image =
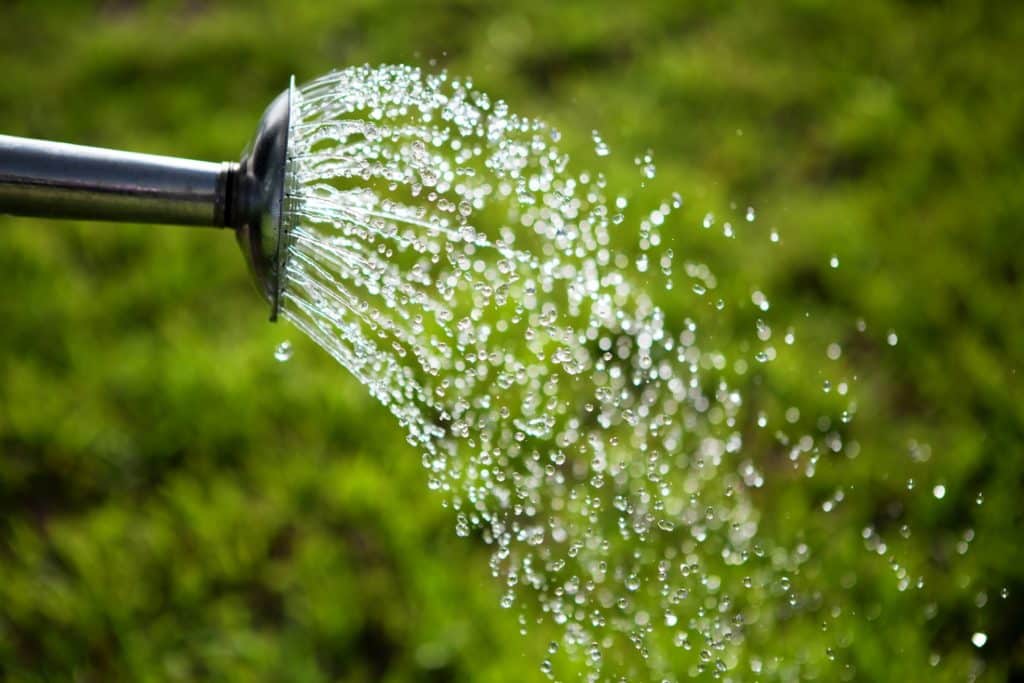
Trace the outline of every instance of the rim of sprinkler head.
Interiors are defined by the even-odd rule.
[[[295,79],[292,75],[288,88],[277,96],[264,111],[254,136],[237,164],[231,164],[225,176],[225,224],[234,227],[237,239],[258,289],[271,306],[269,321],[276,321],[284,293],[288,230],[284,223],[287,199],[289,133],[294,104]]]

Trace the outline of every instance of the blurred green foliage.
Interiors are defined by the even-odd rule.
[[[682,191],[693,215],[663,229],[678,258],[709,263],[735,301],[763,289],[779,319],[800,320],[809,340],[795,346],[796,360],[752,374],[744,391],[770,409],[822,401],[823,342],[838,340],[845,350],[835,376],[858,376],[857,459],[820,466],[818,476],[762,492],[768,534],[809,544],[816,556],[803,579],[847,604],[847,632],[825,635],[812,623],[778,627],[795,663],[836,641],[856,680],[1020,680],[1024,673],[1024,505],[1023,305],[1021,296],[1024,199],[1024,12],[1017,3],[829,2],[798,0],[786,3],[650,2],[429,3],[169,0],[13,1],[0,9],[0,119],[4,133],[199,158],[236,159],[265,104],[295,75],[301,81],[348,63],[402,62],[450,68],[523,113],[547,118],[564,131],[567,150],[586,155],[596,128],[614,149],[606,168],[612,185],[638,186],[632,155],[653,148],[659,168],[650,196]],[[497,608],[501,587],[488,576],[486,546],[454,537],[451,516],[426,489],[419,461],[390,419],[343,370],[285,324],[269,325],[230,235],[205,231],[3,218],[0,230],[0,570],[0,677],[12,680],[346,680],[522,681],[543,679],[537,667],[554,627],[532,624],[523,638],[514,613]],[[900,593],[885,560],[866,551],[859,532],[869,523],[884,532],[926,588]],[[753,306],[721,315],[721,334],[750,340]],[[736,217],[738,240],[698,228],[703,211]],[[297,345],[290,363],[276,363],[272,349],[286,337]],[[840,485],[847,497],[834,513],[814,511]],[[662,292],[659,301],[677,323],[691,312]],[[747,204],[758,207],[755,224],[739,220]],[[989,635],[984,649],[969,644],[976,629]]]

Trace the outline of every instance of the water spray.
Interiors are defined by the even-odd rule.
[[[271,305],[270,320],[276,320],[280,307],[286,249],[283,244],[282,223],[289,129],[295,81],[266,108],[252,140],[239,161],[219,163],[121,151],[0,135],[0,213],[40,217],[224,228],[233,229],[257,286]]]

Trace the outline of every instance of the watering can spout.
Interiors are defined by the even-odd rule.
[[[288,137],[293,84],[270,104],[264,113],[255,136],[239,162],[213,163],[0,135],[0,213],[25,216],[233,228],[258,288],[271,305],[270,320],[275,320],[280,309],[285,255],[282,221],[285,197]]]
[[[270,320],[275,321],[279,310],[284,278],[284,262],[286,254],[283,223],[287,161],[288,136],[292,101],[293,86],[276,98],[265,111],[253,139],[236,168],[232,169],[226,186],[228,210],[225,217],[226,225],[235,229],[237,239],[258,287],[271,306]]]

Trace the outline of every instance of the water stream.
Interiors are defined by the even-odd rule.
[[[744,441],[749,425],[770,429],[792,468],[811,477],[820,458],[847,450],[845,431],[855,409],[852,383],[824,388],[838,396],[836,413],[773,421],[752,411],[731,378],[783,355],[793,336],[759,320],[742,352],[705,334],[697,316],[669,321],[651,297],[686,276],[688,296],[708,310],[721,309],[716,274],[662,244],[661,228],[677,218],[684,199],[676,193],[640,211],[599,172],[584,169],[559,150],[559,132],[542,121],[519,116],[466,81],[403,66],[351,68],[325,76],[299,88],[293,108],[286,217],[289,248],[282,314],[335,358],[389,410],[422,460],[427,484],[453,512],[456,534],[478,537],[491,546],[491,570],[504,587],[500,602],[527,626],[538,617],[558,623],[562,636],[538,665],[552,679],[560,678],[559,662],[590,680],[678,680],[693,676],[783,678],[793,675],[790,659],[749,633],[753,623],[764,633],[810,601],[801,592],[799,569],[811,553],[806,545],[764,537],[756,494],[770,475]],[[639,184],[656,176],[650,155],[637,159]],[[732,230],[708,214],[693,229]],[[814,654],[805,666],[829,666],[832,649]],[[594,162],[609,154],[608,145],[594,132]],[[755,291],[752,305],[767,312],[768,298]],[[739,219],[754,222],[757,213],[751,207]]]

